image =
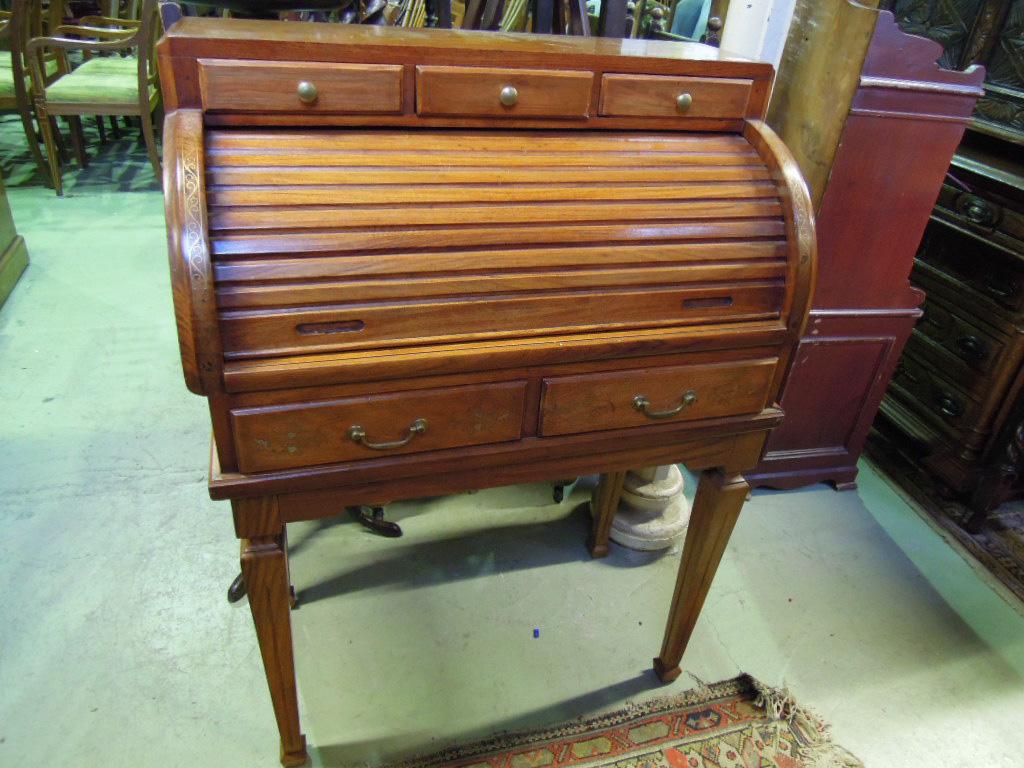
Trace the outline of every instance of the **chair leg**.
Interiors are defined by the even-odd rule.
[[[160,158],[157,149],[151,115],[144,115],[140,117],[143,136],[146,144],[148,155],[158,183],[162,180]]]
[[[106,129],[103,116],[96,116],[96,123],[101,144],[106,144],[107,142]]]
[[[117,116],[109,116],[108,118],[114,139],[117,140],[121,138],[121,133],[120,126],[117,120]]]
[[[88,157],[85,150],[85,141],[81,118],[77,116],[67,117],[68,121],[75,155],[80,169],[84,169],[88,167]]]
[[[36,131],[32,116],[27,107],[21,107],[19,112],[25,133],[30,152],[32,155],[40,172],[52,187],[52,180],[50,177],[50,171],[45,157],[39,146],[39,136]]]
[[[53,188],[58,196],[63,196],[60,150],[57,141],[55,120],[45,114],[44,110],[40,109],[37,104],[37,113],[40,127],[42,131],[44,144],[51,178],[53,183]]]

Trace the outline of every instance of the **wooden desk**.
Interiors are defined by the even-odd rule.
[[[350,506],[602,471],[589,547],[602,557],[626,468],[682,461],[702,474],[657,671],[663,681],[672,681],[748,488],[741,473],[758,462],[769,430],[783,417],[775,398],[807,313],[816,259],[808,193],[785,147],[762,122],[772,71],[766,64],[719,60],[716,49],[688,44],[185,18],[160,43],[160,65],[167,107],[165,183],[171,267],[183,367],[188,387],[209,398],[215,442],[210,494],[231,500],[245,578],[280,734],[282,763],[296,766],[307,759],[299,722],[289,615],[286,523],[335,515]]]

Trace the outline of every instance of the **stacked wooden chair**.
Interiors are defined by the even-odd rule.
[[[62,19],[62,3],[53,1],[44,13],[40,3],[32,2],[14,11],[0,11],[0,42],[11,51],[9,56],[0,55],[0,110],[16,112],[20,117],[30,152],[43,175],[49,179],[48,165],[39,147],[39,137],[34,121],[29,65],[26,59],[26,44],[29,39],[40,36],[47,30],[58,28]],[[55,54],[40,56],[40,69],[43,80],[47,85],[57,77],[58,63]]]
[[[86,17],[80,25],[60,25],[48,36],[34,37],[26,42],[26,56],[30,62],[33,100],[43,136],[48,167],[57,195],[63,194],[61,171],[61,155],[55,117],[67,117],[71,125],[72,139],[79,163],[84,167],[87,163],[80,118],[85,115],[138,117],[150,161],[158,178],[161,172],[153,121],[161,101],[155,59],[155,42],[160,33],[157,0],[144,0],[137,19],[120,19],[112,17]],[[55,56],[57,64],[56,74],[48,76],[44,68],[46,56]],[[67,54],[75,51],[83,53],[84,61],[73,69]],[[19,8],[39,0],[16,0],[15,15]]]

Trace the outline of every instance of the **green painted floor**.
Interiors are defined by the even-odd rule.
[[[8,194],[19,228],[27,240],[33,264],[0,314],[0,585],[0,767],[276,766],[276,733],[246,604],[228,605],[224,592],[237,570],[237,549],[226,505],[210,502],[204,487],[209,429],[205,403],[184,389],[179,367],[167,274],[161,201],[143,167],[124,177],[103,162],[69,180],[69,195],[58,200],[22,170]],[[583,548],[585,487],[560,506],[551,504],[547,486],[531,485],[395,505],[389,512],[407,532],[401,540],[376,539],[351,522],[296,526],[291,533],[294,578],[302,606],[293,614],[304,725],[317,766],[368,764],[499,730],[543,724],[690,687],[687,675],[668,688],[657,686],[648,666],[658,647],[679,553],[655,557],[616,549],[606,561],[590,561]],[[836,739],[871,766],[1013,766],[1024,765],[1024,618],[1021,610],[919,517],[868,465],[857,492],[838,494],[822,486],[789,493],[755,492],[740,520],[683,665],[706,682],[748,672],[772,684],[783,684],[834,724]]]

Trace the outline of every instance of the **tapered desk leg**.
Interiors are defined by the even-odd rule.
[[[613,519],[618,507],[626,475],[626,471],[601,474],[599,484],[594,494],[592,504],[592,528],[587,544],[593,558],[599,558],[607,556],[609,552],[608,542]]]
[[[686,535],[680,568],[672,601],[661,653],[654,661],[654,669],[663,682],[671,682],[680,675],[680,662],[749,489],[747,482],[739,475],[727,475],[717,470],[704,472],[698,485]]]
[[[241,560],[241,565],[281,740],[281,763],[285,766],[300,766],[309,761],[305,740],[300,728],[290,618],[291,592],[283,532],[275,536],[264,536],[245,540]]]

